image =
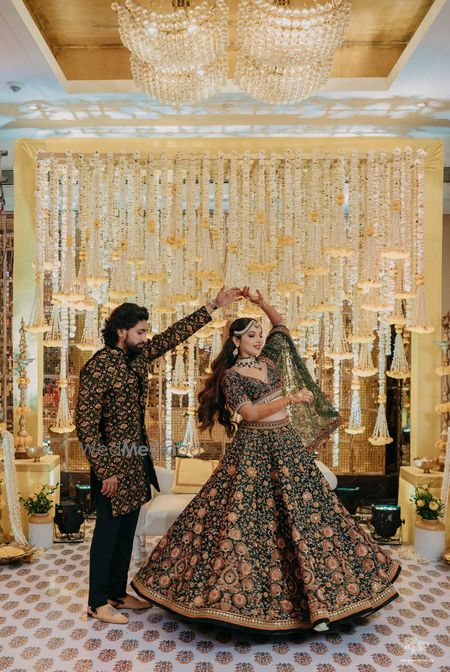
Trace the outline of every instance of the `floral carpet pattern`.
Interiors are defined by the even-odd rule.
[[[333,627],[326,633],[306,632],[283,636],[254,635],[214,626],[188,623],[154,606],[143,612],[130,612],[130,623],[125,626],[116,626],[85,618],[87,584],[89,536],[81,544],[58,544],[39,555],[33,564],[0,565],[0,670],[11,672],[151,672],[294,672],[312,670],[316,672],[377,672],[381,670],[450,672],[450,573],[447,565],[419,560],[409,546],[390,549],[403,565],[397,584],[401,597],[366,620]],[[130,579],[140,563],[133,558]]]

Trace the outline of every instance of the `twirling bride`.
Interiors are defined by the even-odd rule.
[[[198,416],[203,429],[211,429],[217,420],[233,439],[215,472],[161,540],[132,582],[133,587],[142,597],[189,619],[215,621],[241,628],[277,632],[305,629],[327,630],[327,624],[372,613],[399,596],[393,585],[401,567],[389,554],[374,543],[343,507],[315,463],[313,452],[340,424],[340,418],[314,382],[295,348],[281,315],[263,300],[261,293],[252,294],[244,287],[243,295],[263,310],[273,325],[264,343],[261,325],[252,318],[239,318],[232,323],[222,350],[212,365],[212,372],[199,396]],[[236,411],[242,417],[238,425],[234,419]]]

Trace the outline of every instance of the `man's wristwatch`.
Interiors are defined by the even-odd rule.
[[[209,304],[212,308],[214,310],[218,309],[218,305],[217,304],[214,300],[211,300],[210,299]]]

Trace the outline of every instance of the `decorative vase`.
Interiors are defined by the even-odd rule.
[[[436,519],[431,520],[419,518],[415,525],[415,549],[418,555],[424,559],[432,561],[437,561],[442,558],[445,548],[445,527],[443,523]]]
[[[34,513],[29,516],[29,530],[28,534],[29,542],[32,546],[41,547],[47,549],[53,546],[53,519],[49,513]]]

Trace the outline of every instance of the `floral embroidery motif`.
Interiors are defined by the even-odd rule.
[[[133,586],[142,596],[188,618],[226,622],[237,626],[274,632],[310,628],[319,620],[342,621],[357,614],[368,614],[399,596],[392,584],[401,569],[386,551],[375,544],[342,505],[315,464],[314,459],[289,421],[262,423],[240,423],[236,434],[215,472],[152,552],[148,561],[134,577]],[[273,340],[268,338],[263,353],[268,363],[268,383],[230,371],[225,374],[224,391],[228,402],[234,409],[249,401],[253,403],[280,386],[281,380],[276,365],[277,355]]]
[[[148,446],[148,440],[144,424],[149,362],[175,347],[205,325],[211,318],[206,308],[202,307],[146,342],[143,353],[129,361],[124,351],[118,348],[105,347],[97,352],[85,365],[81,371],[76,413],[76,424],[78,437],[97,479],[103,480],[113,475],[118,477],[118,492],[111,499],[113,515],[126,514],[138,508],[150,498],[150,491],[146,476],[143,457],[131,447]],[[151,484],[158,486],[151,461],[149,468]]]

